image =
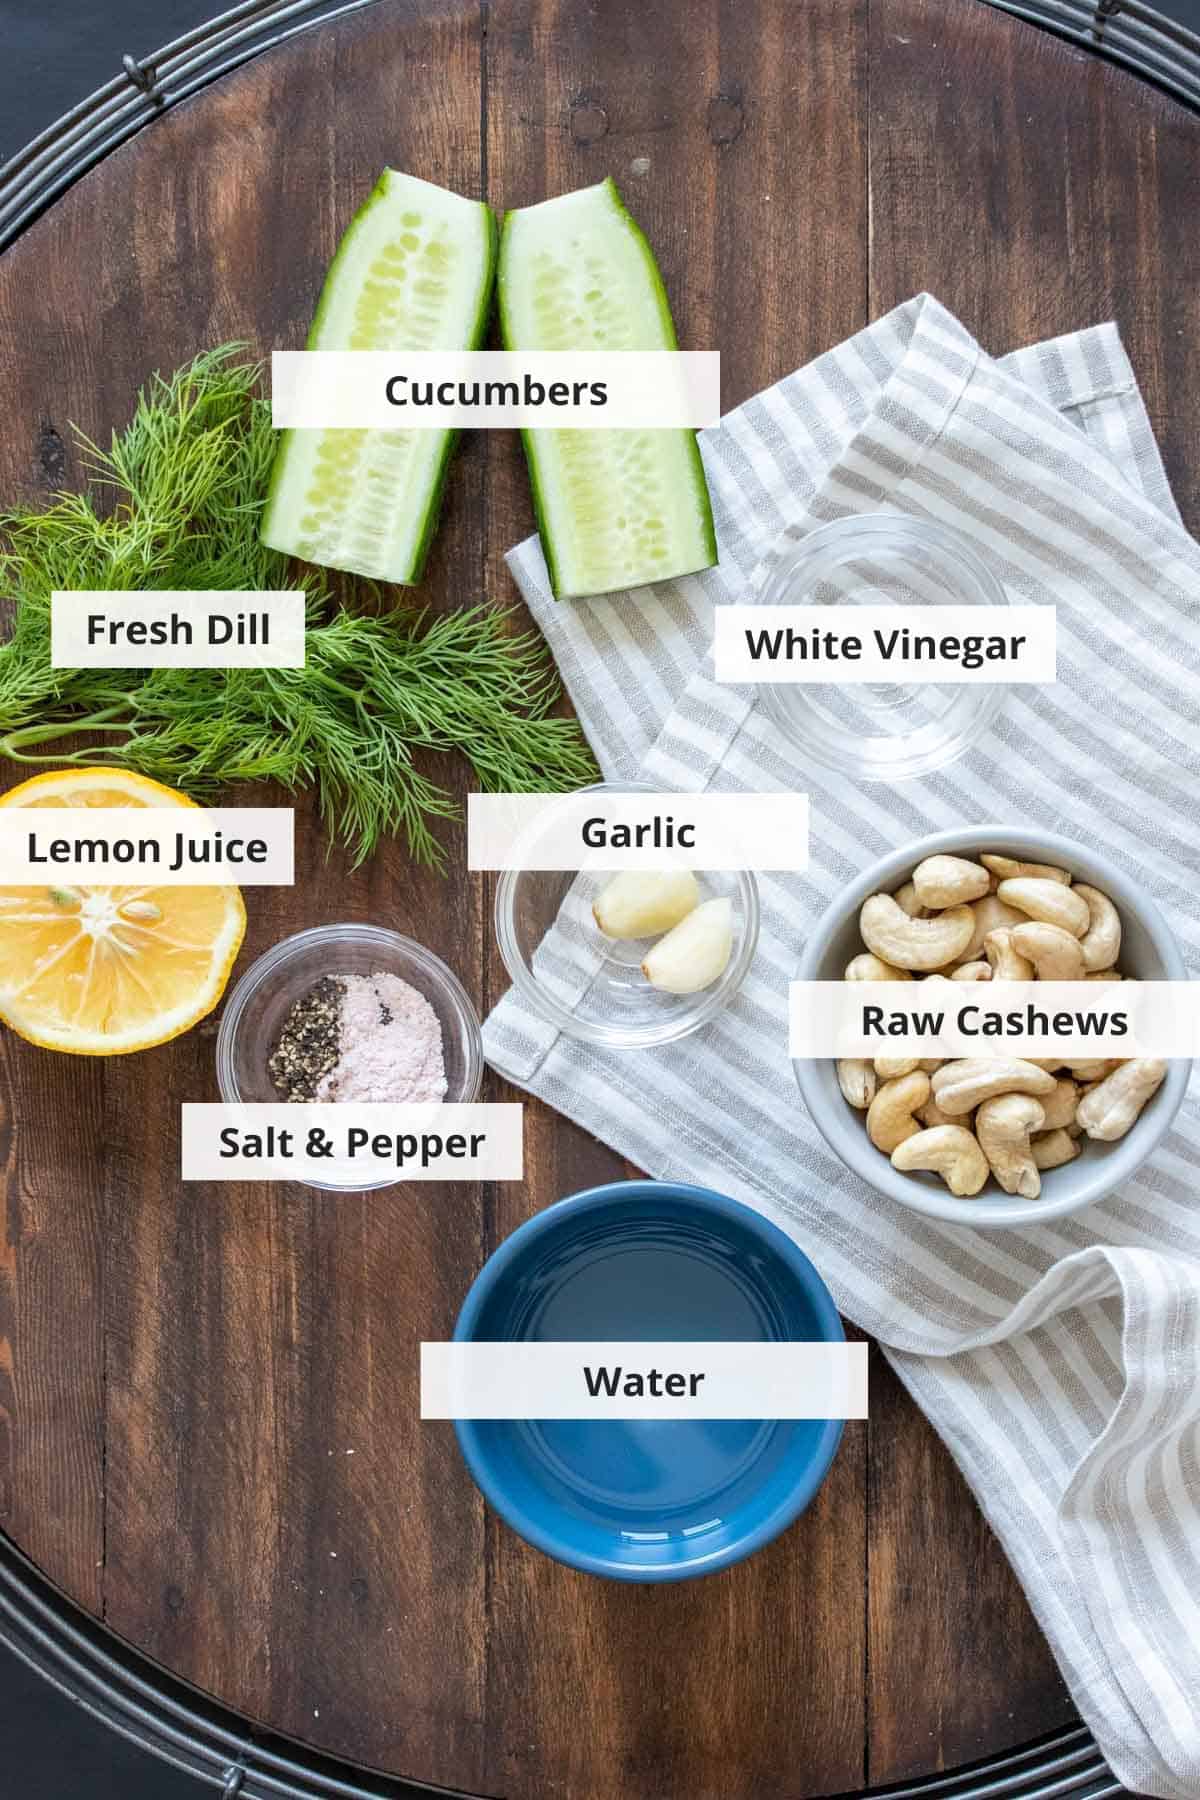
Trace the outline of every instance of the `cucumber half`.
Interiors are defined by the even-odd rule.
[[[347,229],[328,271],[307,348],[325,350],[413,351],[478,348],[486,328],[496,260],[496,224],[491,209],[420,179],[388,169]],[[458,433],[432,430],[298,429],[282,432],[261,531],[265,544],[303,560],[393,583],[410,585],[419,581],[435,527],[447,467]]]
[[[626,589],[704,569],[718,560],[711,507],[695,433],[687,430],[538,430],[522,432],[543,548],[556,597],[579,597]],[[666,293],[651,249],[610,178],[600,184],[505,215],[497,285],[504,346],[518,350],[674,350],[678,346]]]

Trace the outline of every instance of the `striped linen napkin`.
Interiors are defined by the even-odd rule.
[[[974,1231],[915,1216],[861,1182],[832,1156],[801,1106],[787,1054],[787,990],[808,927],[865,864],[933,829],[997,820],[1049,827],[1104,847],[1158,899],[1191,962],[1200,948],[1198,817],[1200,786],[1200,550],[1182,530],[1131,367],[1111,323],[992,360],[933,298],[922,295],[744,405],[700,437],[722,552],[716,570],[630,595],[555,604],[536,537],[511,552],[511,569],[552,650],[605,774],[678,790],[808,790],[812,808],[811,864],[806,874],[761,876],[762,928],[756,960],[737,999],[710,1025],[677,1044],[638,1053],[605,1051],[558,1035],[510,992],[484,1027],[488,1061],[651,1174],[714,1186],[758,1208],[800,1241],[829,1281],[842,1312],[880,1341],[902,1380],[944,1438],[1016,1568],[1079,1708],[1120,1780],[1137,1793],[1196,1800],[1200,1785],[1200,1113],[1189,1099],[1164,1144],[1124,1190],[1082,1214],[1022,1230]],[[747,690],[711,680],[711,607],[740,598],[779,533],[877,509],[938,519],[969,535],[1016,600],[1058,604],[1058,684],[1013,689],[989,734],[951,768],[891,788],[858,785],[807,763],[784,745]]]

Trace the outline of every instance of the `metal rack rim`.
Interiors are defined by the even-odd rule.
[[[412,1800],[421,1795],[451,1796],[453,1791],[375,1774],[255,1728],[245,1719],[157,1667],[63,1595],[0,1532],[0,1642],[92,1716],[162,1760],[220,1789],[226,1800]],[[156,117],[256,56],[324,23],[378,4],[379,0],[244,0],[173,40],[148,57],[125,56],[121,70],[0,165],[0,251],[80,177]],[[986,0],[991,4],[1133,71],[1200,112],[1200,37],[1140,0]],[[1065,1726],[1044,1739],[946,1774],[864,1791],[860,1800],[1061,1800],[1104,1800],[1122,1793],[1085,1726]]]

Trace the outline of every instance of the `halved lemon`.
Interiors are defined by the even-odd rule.
[[[38,1046],[81,1055],[121,1054],[148,1048],[181,1034],[212,1010],[224,990],[244,934],[246,911],[236,885],[100,887],[69,882],[59,886],[0,886],[0,1019]],[[2,808],[181,807],[196,805],[185,794],[118,767],[59,770],[32,778],[0,797]]]

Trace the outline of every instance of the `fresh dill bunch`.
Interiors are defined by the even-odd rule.
[[[20,763],[118,762],[207,801],[229,784],[272,779],[293,794],[313,787],[327,832],[360,862],[387,836],[402,835],[417,859],[440,866],[443,858],[432,824],[458,814],[455,798],[414,763],[416,752],[461,752],[483,787],[494,790],[573,789],[595,778],[595,763],[574,719],[552,716],[559,688],[547,650],[535,633],[509,635],[506,614],[481,603],[447,614],[382,611],[374,583],[357,584],[375,610],[357,613],[336,602],[325,571],[290,561],[262,543],[258,530],[276,444],[268,404],[259,393],[259,366],[239,359],[245,346],[229,344],[203,354],[168,379],[157,375],[139,395],[132,420],[106,450],[79,437],[92,487],[84,494],[62,494],[47,509],[0,515],[0,585],[13,604],[12,636],[0,649],[0,752]],[[306,666],[301,669],[54,669],[50,662],[50,604],[55,589],[223,590],[301,587],[307,610]]]

